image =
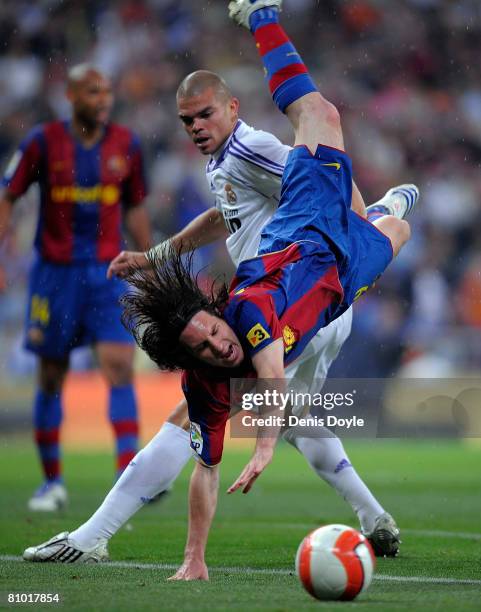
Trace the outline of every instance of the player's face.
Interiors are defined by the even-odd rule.
[[[235,333],[224,320],[205,311],[199,311],[191,319],[180,336],[180,341],[200,360],[212,366],[227,368],[233,368],[239,366],[244,358],[243,350]]]
[[[82,123],[89,127],[106,124],[109,120],[113,102],[113,94],[110,80],[99,73],[94,71],[89,71],[83,79],[71,85],[68,91],[68,95],[73,107],[74,116]]]
[[[186,131],[201,153],[205,155],[215,153],[229,137],[237,121],[239,104],[237,98],[226,99],[222,96],[218,96],[213,88],[208,88],[197,96],[177,99],[178,113]]]

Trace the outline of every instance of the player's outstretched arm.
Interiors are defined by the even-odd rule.
[[[271,437],[266,437],[259,435],[257,439],[255,451],[251,459],[235,482],[226,491],[230,494],[241,488],[244,494],[248,493],[260,475],[272,460],[277,437],[270,433]]]
[[[282,405],[279,399],[279,393],[285,392],[285,375],[283,359],[284,353],[283,339],[279,339],[260,351],[251,359],[257,374],[257,393],[262,393],[270,395],[265,406],[261,407],[260,415],[277,417],[273,425],[258,428],[255,451],[251,459],[235,482],[228,488],[227,492],[232,493],[239,489],[244,493],[248,493],[257,479],[271,461],[281,429],[284,412]]]
[[[188,537],[184,555],[184,563],[169,580],[209,580],[208,568],[205,563],[205,551],[210,527],[216,510],[219,480],[219,465],[212,467],[207,467],[201,463],[197,463],[191,478],[189,493],[189,524]]]
[[[209,244],[217,240],[229,236],[221,213],[214,206],[196,217],[184,228],[168,240],[155,245],[149,252],[160,258],[166,257],[168,250],[167,245],[172,244],[179,252],[184,253],[196,248]],[[123,277],[127,276],[130,268],[135,267],[146,268],[151,267],[145,252],[123,251],[111,262],[107,272],[107,278],[114,276]]]
[[[183,253],[212,243],[220,239],[224,239],[229,235],[221,212],[217,208],[212,207],[196,217],[179,232],[171,238],[172,245]]]

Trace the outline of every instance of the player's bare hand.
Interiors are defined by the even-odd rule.
[[[204,580],[209,580],[208,568],[204,562],[193,560],[186,560],[173,576],[167,579],[170,581],[181,581]]]
[[[227,493],[232,493],[241,487],[243,494],[247,493],[252,487],[257,478],[272,460],[273,452],[272,448],[263,449],[257,450],[236,481],[228,488]]]
[[[149,264],[143,252],[123,251],[113,259],[110,264],[107,271],[107,278],[111,279],[114,275],[120,278],[124,278],[132,268],[148,268]]]

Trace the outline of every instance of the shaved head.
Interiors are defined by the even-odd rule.
[[[82,63],[74,66],[68,71],[67,80],[67,97],[72,106],[74,123],[81,134],[87,133],[94,134],[100,133],[102,127],[108,123],[113,102],[113,94],[110,79],[102,73],[100,69],[89,63]]]
[[[178,115],[183,124],[186,131],[200,152],[205,155],[210,155],[216,152],[230,136],[238,120],[239,101],[232,94],[223,79],[213,72],[200,70],[187,75],[179,86],[176,96]]]
[[[232,94],[224,80],[218,74],[205,70],[200,70],[192,73],[185,77],[179,86],[176,94],[177,100],[190,98],[198,96],[202,94],[208,89],[212,89],[216,97],[219,101],[226,102],[233,98]]]
[[[67,86],[70,87],[77,85],[86,79],[86,77],[91,75],[100,77],[105,79],[105,75],[96,67],[92,64],[88,63],[82,63],[74,66],[70,68],[67,74]]]

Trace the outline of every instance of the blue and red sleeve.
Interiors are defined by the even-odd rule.
[[[250,358],[273,342],[282,337],[282,329],[277,314],[273,295],[260,287],[253,286],[246,289],[231,302],[224,313],[225,318],[234,330]]]
[[[11,195],[17,198],[24,194],[30,185],[40,179],[42,171],[42,160],[44,156],[46,146],[44,137],[43,126],[38,126],[31,130],[12,157],[8,165],[1,183]]]
[[[195,458],[205,466],[212,467],[220,463],[222,457],[226,424],[230,414],[230,387],[228,379],[216,381],[209,378],[208,375],[202,376],[195,371],[185,371],[182,376],[182,388],[187,401],[189,417],[191,425],[190,436],[190,444],[195,454]]]

